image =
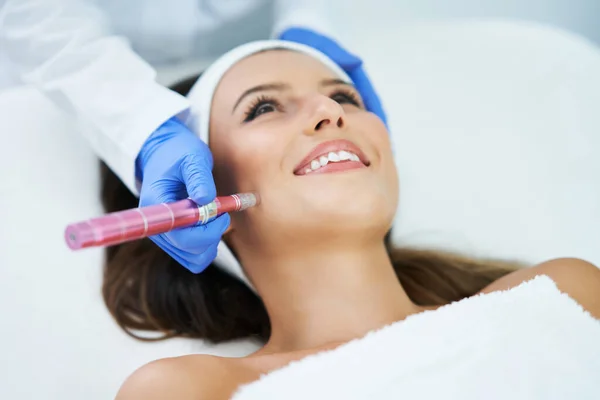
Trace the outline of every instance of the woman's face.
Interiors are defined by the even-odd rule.
[[[261,206],[232,215],[232,235],[245,243],[278,245],[291,241],[306,240],[318,242],[346,235],[385,235],[392,223],[398,200],[398,180],[387,129],[377,116],[365,110],[359,94],[352,86],[344,83],[321,62],[305,54],[286,50],[276,50],[255,54],[238,62],[225,74],[214,95],[211,113],[210,144],[215,162],[214,175],[219,195],[256,191],[261,196]]]

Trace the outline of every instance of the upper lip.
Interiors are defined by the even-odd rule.
[[[315,159],[330,152],[335,152],[343,150],[356,154],[364,165],[369,166],[370,162],[360,148],[352,142],[346,139],[338,139],[321,143],[315,147],[298,163],[293,172],[296,173]]]

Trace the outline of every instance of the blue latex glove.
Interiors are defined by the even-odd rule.
[[[344,49],[338,43],[327,37],[310,30],[303,28],[294,27],[288,29],[281,34],[279,39],[300,43],[311,47],[325,54],[337,64],[349,75],[362,98],[368,111],[372,112],[378,116],[387,125],[387,118],[382,106],[381,102],[364,70],[362,60]]]
[[[189,197],[197,203],[203,205],[212,201],[216,196],[216,189],[212,175],[213,159],[209,147],[195,135],[183,124],[173,117],[157,129],[145,142],[136,161],[136,171],[142,182],[140,193],[140,207],[179,200]],[[215,259],[219,242],[230,222],[230,215],[224,214],[207,224],[174,230],[170,232],[150,237],[151,240],[182,265],[193,273],[200,273]]]

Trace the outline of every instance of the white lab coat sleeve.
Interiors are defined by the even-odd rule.
[[[332,10],[330,2],[321,0],[275,0],[274,24],[271,37],[275,39],[288,28],[295,27],[300,27],[310,29],[333,39],[340,39],[340,32],[333,26],[331,15]]]
[[[155,79],[156,71],[133,51],[128,42],[121,37],[111,34],[107,18],[90,0],[4,0],[0,15],[0,44],[18,69],[19,75],[24,83],[33,85],[60,107],[81,121],[81,131],[97,154],[120,178],[135,195],[139,194],[139,184],[135,178],[135,160],[144,142],[150,134],[166,120],[187,110],[189,106],[186,98],[158,84]]]

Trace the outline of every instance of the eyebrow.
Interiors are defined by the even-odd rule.
[[[265,91],[283,91],[288,89],[291,87],[289,84],[281,82],[273,82],[255,86],[243,92],[234,105],[232,111],[232,115],[238,106],[243,100],[246,97],[254,93]],[[336,79],[325,79],[321,81],[319,85],[323,87],[338,85],[342,84],[354,87],[352,83],[340,79],[334,78]]]

